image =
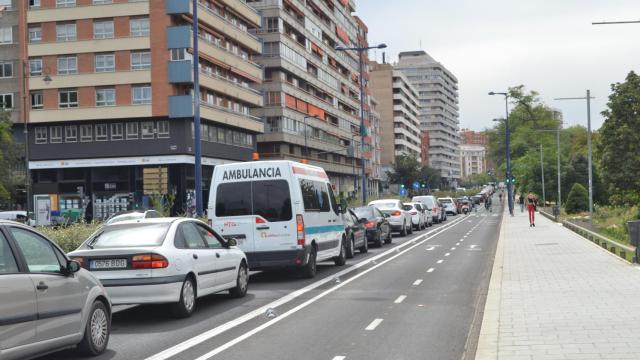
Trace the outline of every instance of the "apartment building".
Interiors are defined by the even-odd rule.
[[[470,175],[479,174],[485,173],[487,171],[486,164],[486,148],[481,145],[460,145],[461,161],[461,173],[462,177],[466,177]]]
[[[265,134],[258,136],[258,150],[262,159],[288,159],[297,161],[306,160],[311,164],[323,167],[327,172],[337,193],[346,196],[360,189],[360,177],[364,165],[368,177],[374,173],[371,164],[372,143],[369,137],[364,135],[366,163],[361,163],[361,142],[363,138],[360,126],[360,88],[359,63],[356,53],[335,50],[336,46],[350,47],[358,44],[358,26],[352,14],[356,9],[353,0],[246,0],[262,17],[262,27],[257,33],[263,43],[263,55],[257,59],[264,68],[264,82],[261,87],[265,100],[264,107],[256,113],[265,120]],[[369,122],[365,120],[365,128],[369,127]]]
[[[21,24],[27,44],[29,106],[27,110],[29,128],[30,166],[37,214],[49,208],[56,214],[79,209],[95,219],[103,219],[122,210],[149,206],[154,193],[176,194],[174,211],[183,212],[193,205],[194,189],[193,73],[192,0],[30,0],[20,2],[24,20]],[[261,23],[260,15],[242,0],[199,1],[199,27],[200,97],[198,102],[201,116],[203,178],[206,200],[213,166],[227,162],[250,160],[256,149],[256,137],[263,132],[263,122],[253,114],[263,105],[263,96],[255,89],[262,81],[262,69],[254,60],[262,51],[261,41],[253,34]]]
[[[423,131],[421,137],[421,165],[424,166],[429,166],[429,153],[430,143],[429,132],[425,131]]]
[[[477,145],[488,146],[488,137],[486,132],[479,132],[468,129],[460,129],[460,136],[461,144],[473,145]]]
[[[460,159],[458,129],[459,131],[458,80],[446,67],[434,59],[424,51],[400,52],[397,69],[404,73],[419,93],[421,130],[429,132],[430,141],[429,160],[430,166],[440,170],[442,176],[448,187],[456,187],[461,175],[460,170]]]
[[[373,96],[379,103],[378,107],[381,117],[381,124],[380,129],[382,141],[381,163],[386,167],[395,162],[395,157],[399,155],[413,155],[418,161],[421,157],[421,145],[422,141],[419,118],[419,105],[418,94],[405,75],[389,64],[382,64],[375,62],[370,62],[371,90]]]

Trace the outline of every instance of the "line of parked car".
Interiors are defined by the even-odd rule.
[[[249,271],[289,268],[306,278],[315,277],[318,262],[331,261],[342,267],[356,252],[367,253],[370,245],[379,247],[392,242],[394,233],[404,236],[447,220],[447,215],[459,214],[455,199],[418,196],[407,203],[394,199],[372,201],[368,206],[344,209],[337,203],[328,177],[322,168],[288,161],[265,161],[215,166],[209,201],[209,224],[191,218],[163,218],[153,211],[122,214],[111,219],[87,239],[73,252],[66,254],[55,244],[29,226],[0,219],[0,335],[0,359],[23,358],[75,346],[88,354],[97,355],[106,349],[111,328],[112,306],[128,304],[167,304],[175,316],[187,317],[193,314],[199,297],[224,291],[235,297],[245,296],[249,286]]]

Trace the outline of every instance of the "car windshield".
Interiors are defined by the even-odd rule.
[[[397,203],[390,202],[388,203],[373,203],[372,206],[374,206],[380,209],[396,209],[397,207]]]
[[[144,218],[144,214],[142,213],[134,213],[130,214],[125,214],[116,216],[106,222],[106,224],[112,224],[125,221],[132,220],[140,219]]]
[[[374,217],[374,215],[373,208],[369,207],[361,207],[359,208],[355,208],[354,211],[357,217],[360,218],[365,218],[369,219]]]
[[[450,199],[439,199],[440,202],[444,204],[452,203],[452,200]]]
[[[94,249],[120,248],[135,247],[149,247],[158,246],[162,244],[164,240],[171,223],[137,223],[135,224],[118,224],[106,226],[85,244],[83,247]]]

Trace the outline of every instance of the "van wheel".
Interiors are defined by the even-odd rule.
[[[406,223],[403,223],[403,226],[401,232],[401,236],[406,237],[408,233]]]
[[[317,271],[316,264],[316,259],[317,255],[316,252],[315,247],[312,247],[309,255],[309,259],[307,263],[304,267],[301,268],[301,276],[304,278],[310,279],[315,277]]]
[[[246,295],[248,288],[248,283],[249,279],[248,270],[246,265],[243,260],[239,267],[236,284],[236,287],[229,290],[229,294],[233,297],[238,298],[244,297]]]
[[[346,239],[343,238],[341,242],[340,248],[340,252],[338,256],[334,258],[334,264],[338,266],[342,266],[346,264],[346,251],[347,246],[346,243]]]
[[[78,349],[82,354],[93,356],[100,354],[106,349],[109,340],[110,332],[110,316],[103,302],[96,300],[92,306],[85,329],[83,339],[78,345]]]
[[[196,297],[196,292],[195,283],[191,277],[187,277],[183,283],[179,302],[172,305],[172,309],[173,315],[177,317],[182,318],[190,317],[194,311],[195,307]]]
[[[363,244],[359,249],[360,253],[364,254],[368,252],[368,241],[365,236],[365,240]]]
[[[348,242],[349,244],[346,250],[346,258],[350,259],[355,257],[355,241],[353,237],[353,235],[350,240]]]

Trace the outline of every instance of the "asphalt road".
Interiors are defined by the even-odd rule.
[[[259,359],[264,360],[311,359],[473,359],[500,226],[501,212],[487,213],[481,209],[477,214],[450,216],[448,221],[406,237],[395,237],[393,243],[365,254],[358,254],[343,267],[337,267],[330,263],[319,264],[316,278],[304,281],[287,272],[252,273],[248,295],[241,299],[233,299],[224,294],[210,296],[199,300],[192,318],[176,320],[161,306],[137,306],[117,309],[113,317],[112,332],[108,350],[97,359],[129,360],[192,359]],[[72,350],[65,350],[39,359],[81,359]]]

